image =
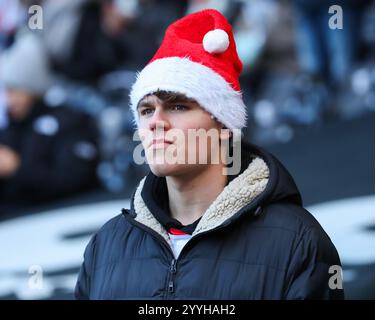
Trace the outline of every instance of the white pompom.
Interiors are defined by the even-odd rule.
[[[223,30],[221,29],[216,29],[210,31],[206,33],[203,39],[203,46],[205,50],[206,51],[212,54],[222,53],[226,51],[228,49],[229,45],[229,37],[227,33]]]

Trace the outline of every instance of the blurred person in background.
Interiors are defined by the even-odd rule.
[[[96,127],[88,116],[72,111],[64,107],[50,108],[43,101],[43,95],[51,84],[52,78],[46,53],[39,37],[31,32],[18,34],[15,42],[1,57],[0,62],[1,70],[0,79],[5,89],[5,99],[8,122],[6,126],[0,130],[0,212],[2,207],[8,208],[20,204],[25,204],[54,199],[58,197],[79,192],[95,185],[95,170],[98,154],[96,146],[97,134]]]
[[[137,2],[133,0],[126,1],[112,0],[73,0],[59,1],[49,0],[44,2],[45,29],[49,31],[43,34],[46,47],[51,60],[51,67],[58,73],[72,80],[93,84],[105,73],[112,71],[129,58],[129,52],[122,35],[130,21],[134,18],[137,8]]]
[[[326,82],[333,89],[338,89],[347,84],[349,73],[358,61],[361,50],[361,20],[366,8],[373,0],[294,0],[296,29],[296,44],[298,60],[302,71],[304,72],[314,80]],[[338,19],[343,22],[342,28],[331,29],[329,23],[334,13],[340,14],[340,12],[329,13],[329,8],[334,5],[339,5],[342,9],[342,19]]]
[[[136,69],[150,59],[153,51],[157,48],[162,36],[162,32],[169,23],[183,14],[187,0],[173,2],[162,0],[72,0],[60,1],[48,0],[44,2],[45,28],[49,31],[44,33],[44,39],[54,70],[72,80],[94,85],[104,75],[119,68]]]

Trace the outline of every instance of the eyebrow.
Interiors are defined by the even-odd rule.
[[[144,101],[142,101],[138,104],[137,109],[138,109],[142,107],[151,107],[155,106],[151,103]]]
[[[175,96],[175,97],[164,100],[162,100],[162,105],[164,106],[169,104],[178,103],[198,103],[193,99],[191,99],[184,96]],[[138,104],[137,109],[138,109],[142,107],[154,107],[154,104],[150,102],[144,101],[142,101]]]
[[[175,102],[184,103],[196,103],[196,101],[185,96],[181,95],[176,95],[176,96],[169,98],[162,102],[165,103],[177,103]]]

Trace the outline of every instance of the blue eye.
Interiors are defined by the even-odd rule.
[[[171,110],[174,111],[183,111],[187,109],[189,109],[185,106],[180,104],[176,105],[171,106]]]
[[[145,116],[151,114],[153,110],[154,109],[149,108],[145,108],[141,110],[140,113],[141,116]]]

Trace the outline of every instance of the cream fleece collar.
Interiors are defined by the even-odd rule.
[[[245,171],[230,182],[213,202],[203,215],[191,237],[206,231],[216,228],[234,215],[234,214],[247,205],[256,197],[262,193],[265,189],[269,179],[269,169],[263,159],[256,157],[249,165]],[[143,177],[137,188],[134,197],[134,209],[136,213],[135,220],[150,228],[162,236],[171,247],[172,245],[167,232],[164,228],[148,209],[141,195],[145,179]]]

